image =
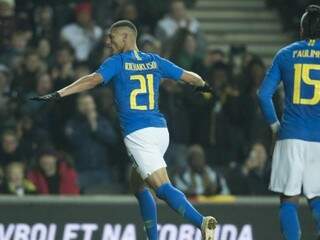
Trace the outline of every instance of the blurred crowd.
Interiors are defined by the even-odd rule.
[[[272,135],[259,110],[256,93],[266,71],[266,66],[260,57],[247,51],[245,46],[230,46],[230,51],[226,52],[215,48],[208,48],[198,20],[188,15],[187,9],[193,7],[196,1],[168,0],[159,1],[149,0],[114,0],[68,1],[50,0],[44,1],[0,0],[0,186],[0,193],[21,195],[30,194],[102,194],[127,193],[128,170],[130,165],[123,142],[110,88],[100,87],[89,92],[65,98],[55,103],[36,102],[28,100],[31,96],[45,94],[57,90],[83,76],[94,71],[111,52],[105,45],[105,31],[114,20],[128,19],[135,23],[139,31],[138,45],[141,51],[158,53],[184,68],[198,73],[213,87],[214,93],[195,93],[190,86],[168,80],[163,81],[160,88],[160,109],[167,119],[170,136],[170,144],[165,158],[174,183],[189,196],[225,194],[254,195],[270,194],[267,189],[270,166],[270,153],[272,149]],[[276,109],[281,112],[281,94],[275,94]]]

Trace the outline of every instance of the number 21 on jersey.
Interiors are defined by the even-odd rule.
[[[294,67],[294,73],[295,71],[294,78],[293,100],[294,105],[295,104],[310,105],[315,105],[320,103],[320,79],[311,79],[310,75],[310,71],[313,70],[320,71],[320,65],[316,64],[295,64]],[[312,98],[302,98],[301,95],[301,91],[302,85],[303,83],[314,87],[314,93]]]
[[[154,79],[153,74],[147,74],[146,76],[142,75],[132,75],[130,76],[130,80],[137,81],[139,81],[140,85],[140,88],[135,89],[131,91],[130,96],[130,108],[134,110],[153,110],[155,106],[154,95]],[[140,94],[146,94],[147,92],[148,96],[149,104],[147,105],[138,105],[137,102],[137,96]]]

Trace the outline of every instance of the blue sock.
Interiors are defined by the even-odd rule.
[[[299,220],[297,210],[297,205],[293,203],[289,202],[282,202],[280,206],[280,212],[279,216],[280,218],[281,230],[285,240],[300,240],[301,236],[301,232]]]
[[[310,205],[314,219],[316,223],[316,227],[318,235],[319,237],[320,235],[320,198],[316,198],[316,199],[310,201]]]
[[[174,210],[192,223],[199,228],[201,228],[203,217],[191,204],[186,198],[184,194],[179,190],[173,186],[169,183],[165,183],[158,188],[156,190],[156,194],[159,198],[163,200]]]
[[[157,226],[157,212],[156,203],[152,195],[149,190],[146,187],[143,191],[139,192],[135,195],[138,200],[140,208],[140,212],[143,219],[147,235],[149,240],[156,240],[158,239]]]

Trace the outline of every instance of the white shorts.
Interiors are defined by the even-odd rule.
[[[275,192],[280,192],[287,196],[291,196],[300,195],[302,189],[305,196],[310,199],[320,195],[320,143],[293,139],[288,139],[282,140],[276,142],[273,157],[271,178],[270,182],[269,189]]]
[[[167,166],[163,157],[167,149],[169,142],[169,134],[167,128],[148,127],[146,128],[140,129],[131,133],[124,138],[124,142],[126,146],[129,156],[133,162],[133,166],[144,180],[154,172],[159,169]]]

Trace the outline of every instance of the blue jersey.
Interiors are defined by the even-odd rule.
[[[281,126],[278,139],[298,139],[310,141],[320,142],[320,41],[312,40],[304,40],[292,44],[280,50],[275,57],[272,64],[265,77],[258,94],[262,110],[267,120],[270,124],[274,123],[278,120],[274,108],[272,101],[272,96],[280,82],[283,82],[285,94],[285,104],[284,113],[281,122]]]
[[[166,122],[163,116],[159,111],[158,106],[159,87],[161,78],[169,78],[175,80],[179,80],[184,70],[169,61],[154,54],[131,50],[123,53],[117,54],[105,60],[96,72],[100,74],[103,78],[103,85],[111,83],[115,96],[115,101],[123,134],[125,136],[136,130],[148,127],[166,127]]]

